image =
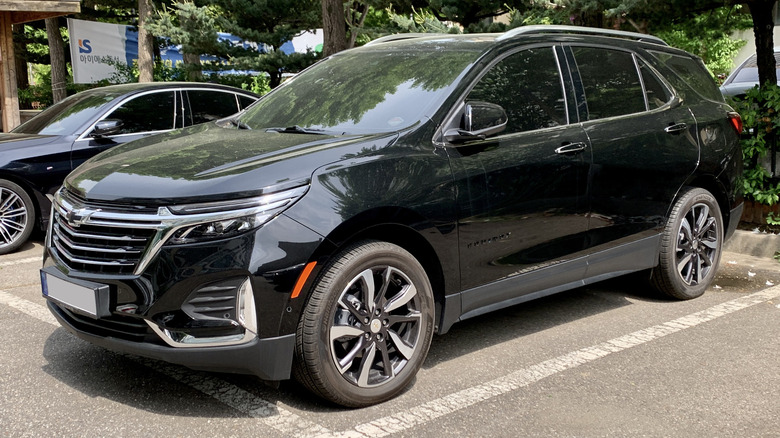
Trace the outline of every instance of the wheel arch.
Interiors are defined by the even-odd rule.
[[[699,175],[687,183],[685,186],[690,187],[695,187],[705,189],[713,195],[718,203],[723,221],[724,230],[729,229],[729,225],[734,218],[729,217],[731,211],[728,191],[724,184],[712,175]],[[675,203],[683,193],[682,187],[676,196]],[[740,217],[735,219],[739,221]]]
[[[372,240],[383,241],[394,244],[408,251],[421,264],[427,275],[434,295],[436,327],[439,326],[447,291],[456,286],[447,282],[448,270],[454,269],[441,259],[453,258],[457,261],[456,244],[448,241],[455,238],[455,233],[446,233],[418,214],[411,210],[399,208],[389,208],[385,207],[366,211],[337,226],[327,235],[324,243],[318,247],[312,256],[312,261],[317,261],[317,265],[306,284],[306,301],[313,290],[316,280],[323,268],[335,255],[348,246],[359,241]]]

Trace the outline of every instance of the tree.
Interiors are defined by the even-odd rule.
[[[67,95],[66,85],[67,81],[67,70],[65,60],[64,46],[62,36],[59,25],[58,18],[45,18],[46,31],[49,44],[49,50],[51,66],[51,74],[52,96],[53,102],[56,103],[64,99]]]
[[[146,22],[152,13],[152,9],[151,0],[138,0],[138,58],[139,82],[153,82],[154,59],[153,55],[154,45],[154,36],[146,30]]]
[[[778,0],[749,0],[745,2],[750,10],[750,13],[753,20],[753,27],[756,44],[757,64],[759,75],[759,85],[763,87],[768,84],[774,85],[777,84],[776,64],[774,54],[773,31],[774,26],[773,13],[773,9]]]

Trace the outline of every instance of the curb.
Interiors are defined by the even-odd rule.
[[[780,234],[773,234],[740,230],[736,230],[734,234],[724,245],[724,250],[728,251],[757,257],[773,259],[775,253],[780,251]]]

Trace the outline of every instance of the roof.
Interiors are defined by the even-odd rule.
[[[13,24],[32,21],[80,12],[80,0],[3,0],[0,4],[0,13],[8,13]]]

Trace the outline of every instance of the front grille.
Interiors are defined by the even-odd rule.
[[[55,211],[52,232],[52,250],[56,252],[60,260],[72,270],[83,272],[117,275],[129,275],[133,273],[150,241],[157,231],[153,229],[137,229],[120,227],[87,225],[73,226],[66,221],[61,213]]]
[[[99,275],[126,276],[137,274],[138,268],[156,237],[163,227],[161,219],[156,210],[149,208],[113,206],[109,208],[104,205],[89,203],[64,190],[54,200],[48,245],[53,254],[72,271]]]

